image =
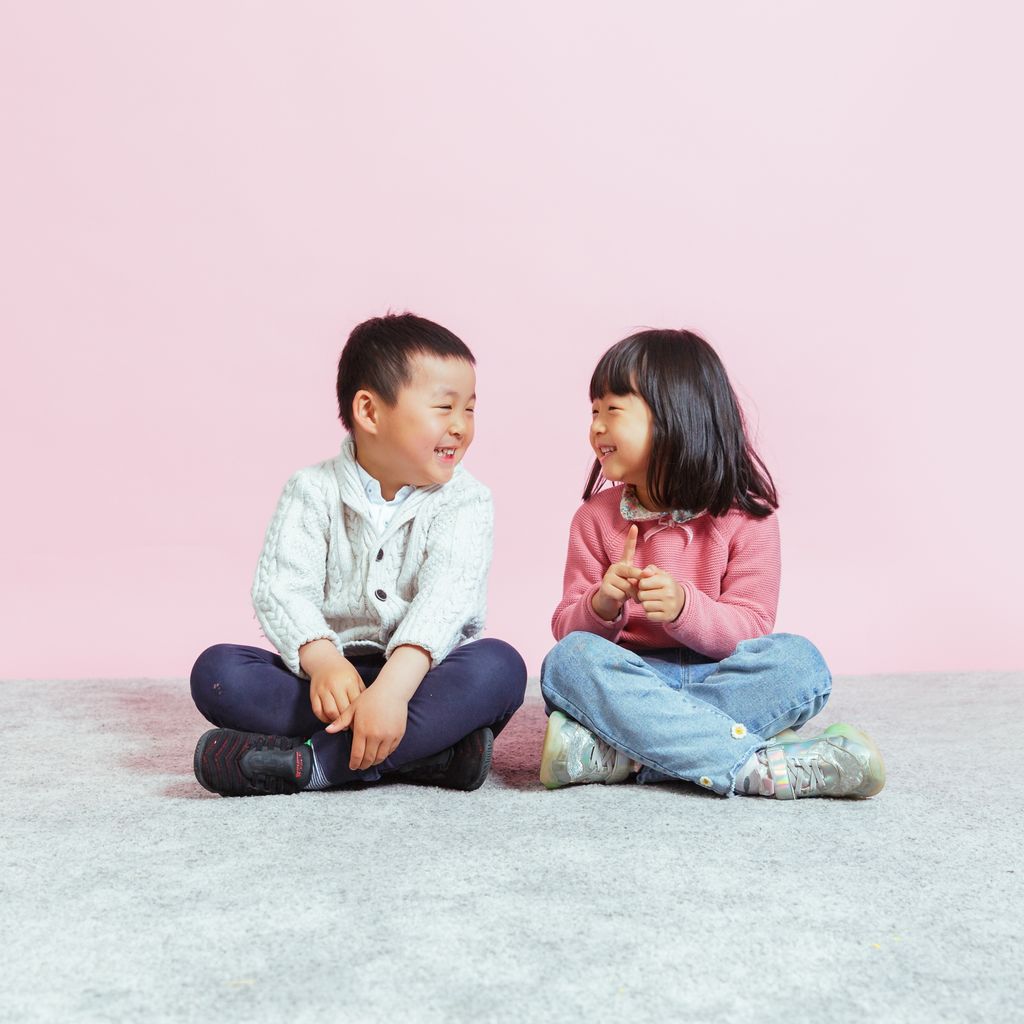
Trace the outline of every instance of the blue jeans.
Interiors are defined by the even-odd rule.
[[[741,642],[730,656],[719,663],[683,647],[634,652],[588,632],[572,632],[556,645],[542,665],[541,688],[548,707],[560,710],[644,766],[637,779],[640,783],[679,780],[694,782],[722,795],[730,795],[737,774],[754,751],[764,747],[770,737],[786,728],[798,728],[824,708],[831,690],[831,675],[819,651],[805,638],[788,634],[774,634]]]
[[[251,646],[219,644],[209,648],[198,657],[191,675],[191,692],[199,712],[216,727],[310,739],[319,765],[331,785],[375,781],[397,768],[446,749],[480,727],[489,726],[496,735],[522,704],[527,680],[527,669],[517,650],[499,639],[486,638],[456,647],[441,664],[429,671],[408,704],[407,730],[398,746],[384,762],[361,771],[349,770],[352,730],[330,735],[311,710],[309,682],[292,673],[276,653]],[[356,654],[352,650],[346,654],[367,686],[371,686],[386,662],[382,654]]]

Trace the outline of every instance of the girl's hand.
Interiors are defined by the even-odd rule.
[[[684,591],[671,575],[652,564],[643,570],[638,583],[639,594],[638,598],[649,621],[656,622],[671,622],[677,619],[685,605],[686,596]]]
[[[333,660],[329,663],[317,669],[311,676],[310,689],[310,700],[313,713],[322,723],[329,724],[336,721],[349,706],[364,690],[365,686],[355,667],[346,659],[342,658]]]
[[[615,620],[624,603],[629,599],[637,597],[636,584],[640,577],[641,571],[633,564],[639,527],[634,524],[629,528],[620,560],[609,567],[604,576],[599,590],[594,596],[591,603],[596,614],[607,621]]]

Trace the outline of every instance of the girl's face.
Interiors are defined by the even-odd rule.
[[[642,502],[646,491],[646,482],[652,442],[652,413],[646,402],[638,394],[618,395],[608,393],[592,403],[592,422],[590,430],[590,443],[601,464],[603,475],[609,480],[632,484],[638,487]]]

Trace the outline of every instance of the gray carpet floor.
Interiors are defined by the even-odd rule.
[[[0,892],[4,966],[0,967],[0,1015],[11,1021],[346,1021],[357,1022],[618,1021],[1024,1021],[1024,910],[1019,801],[1024,673],[841,678],[819,724],[850,720],[871,731],[886,756],[890,776],[884,793],[869,801],[722,799],[687,785],[575,787],[548,793],[535,778],[545,718],[534,681],[525,707],[497,741],[492,777],[473,795],[396,784],[290,797],[226,800],[201,791],[190,772],[194,743],[205,727],[180,680],[0,682],[0,706],[5,738]]]

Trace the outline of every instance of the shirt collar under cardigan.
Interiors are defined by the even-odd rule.
[[[354,457],[355,466],[367,496],[371,504],[396,507],[417,489],[411,485],[406,485],[398,489],[393,499],[389,500],[384,499],[379,481],[367,472]]]
[[[678,527],[682,528],[688,540],[692,540],[693,530],[686,523],[703,515],[703,511],[696,512],[680,509],[661,512],[655,512],[648,509],[640,502],[635,487],[630,484],[622,486],[619,507],[622,518],[631,522],[641,522],[658,520],[658,525],[645,532],[645,537],[650,537],[664,529]]]
[[[365,520],[372,524],[375,520],[370,507],[370,499],[359,472],[361,468],[356,460],[354,438],[350,435],[346,435],[338,455],[333,461],[342,502],[356,512]],[[387,525],[382,536],[389,535],[414,516],[419,508],[428,498],[445,485],[439,484],[414,488],[401,501]],[[453,479],[465,472],[459,464],[454,470]]]

